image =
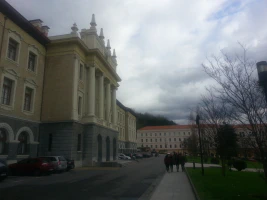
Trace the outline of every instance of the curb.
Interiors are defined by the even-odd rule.
[[[152,196],[155,191],[159,185],[165,174],[165,172],[163,175],[159,175],[156,179],[148,188],[138,199],[139,200],[149,200]]]
[[[196,200],[200,200],[200,197],[199,197],[196,189],[187,171],[187,168],[185,168],[185,171],[188,179],[190,183],[192,189],[194,193]]]

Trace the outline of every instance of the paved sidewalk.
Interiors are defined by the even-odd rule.
[[[176,199],[183,200],[195,200],[195,196],[192,189],[189,181],[187,177],[185,172],[176,172],[168,173],[166,172],[161,181],[155,190],[150,199],[151,200],[178,200]]]

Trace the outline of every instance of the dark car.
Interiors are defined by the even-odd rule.
[[[0,159],[0,181],[4,180],[8,175],[8,168],[5,161]]]
[[[8,165],[9,173],[13,175],[30,174],[37,176],[44,174],[50,174],[52,173],[54,169],[53,164],[48,160],[50,159],[42,158],[27,158],[29,159],[25,159],[13,164]]]
[[[74,160],[71,160],[65,157],[65,158],[67,161],[67,169],[66,170],[68,171],[75,168],[75,165]]]
[[[143,155],[139,153],[137,153],[133,155],[135,156],[135,157],[139,159],[143,158]]]

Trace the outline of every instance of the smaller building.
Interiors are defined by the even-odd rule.
[[[117,121],[118,121],[117,125],[119,134],[118,145],[118,149],[119,153],[131,153],[136,152],[137,148],[136,131],[136,116],[134,112],[129,108],[125,107],[121,102],[117,100],[117,113],[118,117]]]

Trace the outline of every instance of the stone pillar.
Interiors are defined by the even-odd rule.
[[[112,121],[115,127],[117,124],[117,111],[116,107],[117,109],[116,104],[116,88],[114,85],[112,93],[112,117],[113,117]]]
[[[78,120],[78,85],[79,79],[78,75],[79,63],[79,59],[75,54],[74,58],[73,69],[73,76],[72,74],[73,80],[73,86],[72,91],[73,89],[72,93],[73,91],[72,98],[73,98],[72,101],[73,105],[71,106],[73,106],[72,111],[72,119],[74,120]]]
[[[111,100],[110,95],[111,97],[110,92],[110,83],[111,82],[107,81],[106,86],[106,110],[107,122],[110,122],[111,121],[110,116],[110,98]]]
[[[89,92],[88,113],[89,116],[94,116],[95,114],[95,68],[92,64],[89,68]]]
[[[99,81],[99,118],[102,119],[104,118],[104,78],[103,74],[100,74]]]

